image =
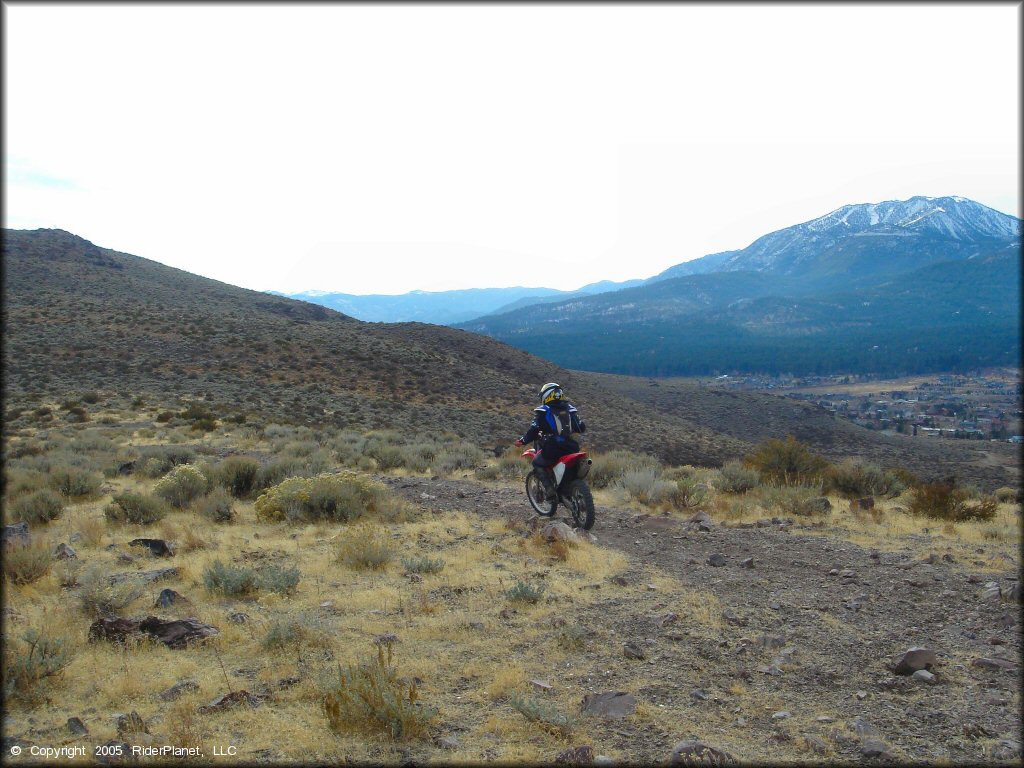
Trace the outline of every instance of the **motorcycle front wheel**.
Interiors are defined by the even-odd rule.
[[[548,502],[546,498],[546,492],[543,481],[535,469],[527,475],[526,482],[526,493],[532,507],[538,515],[549,517],[554,515],[557,509],[558,504],[557,500]]]
[[[584,481],[578,480],[571,484],[566,495],[569,501],[569,505],[572,517],[577,527],[589,531],[595,523],[595,511],[593,499],[590,489]]]

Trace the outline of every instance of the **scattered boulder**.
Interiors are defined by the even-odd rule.
[[[751,557],[745,559],[740,563],[740,567],[743,568],[752,569],[754,566],[754,559]]]
[[[134,461],[127,461],[129,462],[124,462],[118,465],[117,471],[119,475],[129,475],[133,473],[135,468],[136,462]]]
[[[544,692],[549,692],[553,690],[553,686],[549,682],[535,679],[531,679],[529,682],[534,689]]]
[[[726,565],[726,560],[723,554],[718,553],[714,553],[708,558],[707,563],[713,567],[720,567]]]
[[[179,573],[179,567],[171,567],[167,568],[145,571],[124,572],[113,574],[109,577],[110,584],[116,584],[131,581],[140,581],[146,583],[150,583],[166,579],[178,577]]]
[[[573,529],[569,527],[566,523],[559,521],[545,525],[541,530],[542,537],[549,542],[560,541],[575,543],[579,542],[580,538]]]
[[[813,752],[818,755],[825,755],[828,751],[828,745],[821,739],[816,736],[808,734],[803,734],[802,736],[805,748],[809,751]]]
[[[915,672],[922,669],[930,671],[936,665],[936,656],[933,650],[920,647],[912,647],[905,652],[897,663],[894,669],[895,674],[902,675],[911,675]]]
[[[117,715],[117,728],[118,736],[123,738],[138,733],[149,733],[148,728],[143,719],[137,712],[133,711],[128,714],[121,714]]]
[[[166,620],[151,616],[141,620],[121,617],[115,618],[100,618],[91,625],[89,631],[89,639],[93,641],[102,639],[114,642],[124,643],[132,635],[142,634],[158,640],[171,648],[179,649],[186,647],[189,643],[202,640],[220,633],[214,626],[204,624],[193,618],[174,620]]]
[[[184,679],[157,695],[163,701],[172,701],[187,693],[198,691],[200,686],[196,680],[192,679]]]
[[[589,744],[576,747],[571,747],[560,752],[555,758],[555,763],[569,765],[592,765],[595,761],[594,749]]]
[[[629,659],[639,660],[643,660],[646,658],[646,654],[642,648],[638,644],[632,643],[625,643],[623,650],[624,656]]]
[[[935,675],[927,670],[923,669],[914,672],[911,677],[914,681],[928,683],[930,684],[935,682]]]
[[[455,736],[447,735],[437,737],[434,741],[434,745],[442,749],[452,750],[456,749],[461,745]]]
[[[240,611],[236,611],[229,613],[226,617],[228,621],[238,624],[245,624],[251,621],[250,615]]]
[[[116,617],[114,618],[100,618],[93,622],[89,629],[88,636],[89,641],[104,640],[120,643],[124,643],[130,635],[138,631],[138,621],[126,618]]]
[[[200,641],[219,634],[218,630],[211,625],[203,624],[193,617],[176,620],[165,620],[155,617],[148,617],[140,622],[139,629],[154,638],[171,648],[178,649],[186,647],[189,643]]]
[[[88,729],[79,717],[72,717],[68,719],[66,724],[68,729],[71,734],[78,736],[88,735]]]
[[[1013,671],[1017,669],[1017,664],[1012,661],[1000,658],[983,658],[975,658],[971,663],[972,666],[993,671]]]
[[[827,497],[822,496],[816,498],[811,501],[811,506],[814,512],[820,514],[825,514],[831,511],[832,507],[831,503]]]
[[[254,708],[259,705],[258,699],[252,694],[245,690],[240,690],[221,695],[208,704],[201,707],[199,711],[205,713],[210,713],[225,710],[241,704],[245,704]]]
[[[164,588],[159,594],[154,607],[167,608],[181,604],[191,606],[191,602],[179,593],[174,590],[169,588]]]
[[[17,523],[3,526],[2,533],[2,539],[3,545],[16,544],[27,544],[30,539],[30,534],[27,522],[22,521]]]
[[[886,761],[893,761],[896,757],[885,742],[877,739],[868,739],[862,745],[860,751],[863,756],[868,757],[876,757]]]
[[[152,555],[160,557],[170,557],[174,555],[174,548],[172,544],[162,539],[141,538],[137,538],[129,542],[129,546],[137,546],[147,548]]]
[[[690,739],[678,743],[674,748],[669,760],[669,765],[680,766],[714,766],[737,765],[737,760],[728,753],[705,744],[695,739]]]
[[[583,699],[582,708],[585,713],[620,719],[634,713],[636,709],[636,698],[630,694],[623,692],[606,692],[595,694],[589,694]]]
[[[77,559],[77,554],[71,546],[65,543],[59,543],[54,552],[54,558],[60,560]]]

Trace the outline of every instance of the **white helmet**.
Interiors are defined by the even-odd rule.
[[[540,391],[540,399],[543,404],[547,404],[555,401],[559,401],[563,399],[563,394],[559,384],[552,382],[550,382],[543,385]]]

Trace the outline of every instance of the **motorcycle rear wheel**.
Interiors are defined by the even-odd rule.
[[[576,527],[589,530],[593,527],[595,520],[595,509],[592,494],[586,483],[580,479],[571,484],[566,495],[569,501],[569,507]]]
[[[546,490],[542,479],[536,470],[532,470],[527,476],[526,481],[526,494],[532,507],[539,516],[550,517],[554,515],[557,509],[558,504],[557,500],[551,501],[547,501],[546,496]]]

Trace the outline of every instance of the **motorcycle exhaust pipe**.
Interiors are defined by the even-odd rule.
[[[582,462],[578,469],[577,476],[578,479],[582,479],[586,477],[589,472],[592,465],[592,460],[588,457],[585,462]]]

